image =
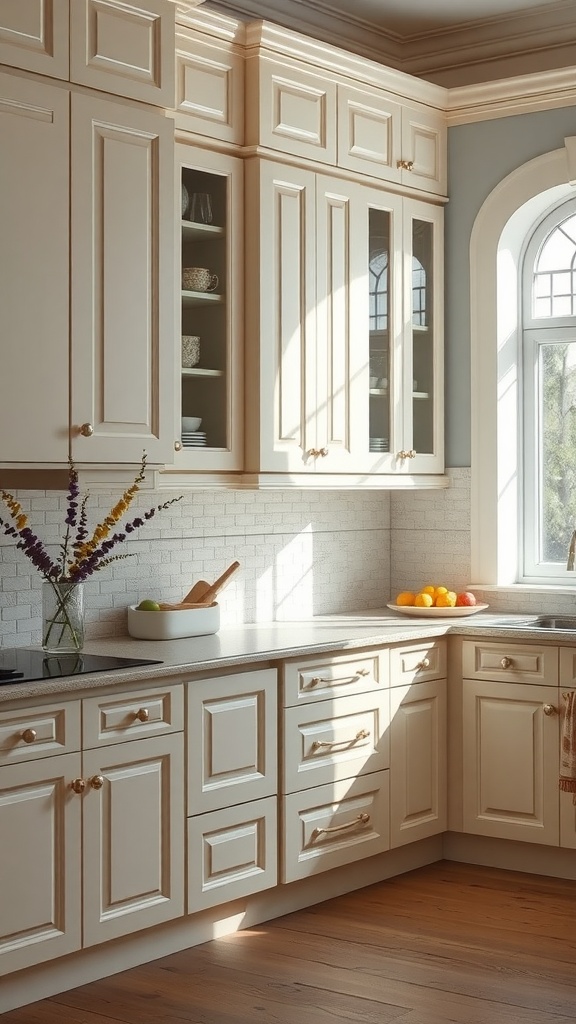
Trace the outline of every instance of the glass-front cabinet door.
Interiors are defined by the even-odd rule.
[[[178,277],[180,286],[178,307],[180,326],[175,436],[175,468],[185,471],[241,470],[243,458],[242,387],[243,308],[242,253],[243,190],[241,161],[221,154],[202,151],[183,143],[176,146],[180,235]]]
[[[442,472],[444,468],[443,379],[443,276],[442,272],[443,230],[443,209],[427,204],[405,200],[403,237],[405,255],[403,288],[404,302],[403,389],[406,396],[401,450],[395,454],[406,466],[408,472]]]

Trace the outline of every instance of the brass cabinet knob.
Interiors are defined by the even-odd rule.
[[[543,711],[546,716],[552,716],[558,714],[557,708],[553,705],[548,703],[543,705]]]
[[[426,657],[419,662],[417,664],[416,668],[420,670],[424,670],[429,668],[430,667],[430,663],[429,659]]]
[[[397,167],[404,170],[411,171],[413,170],[414,164],[412,160],[399,159],[397,162]]]
[[[397,458],[402,459],[412,459],[416,458],[417,452],[413,449],[407,451],[405,450],[400,450],[397,455]]]
[[[70,786],[74,793],[79,794],[83,793],[86,787],[86,783],[84,779],[78,778],[71,781]]]
[[[318,455],[321,457],[326,457],[329,453],[329,451],[327,447],[323,447],[318,451]]]
[[[28,744],[32,743],[36,740],[37,736],[37,731],[31,728],[27,728],[22,734],[21,737],[24,742]]]
[[[138,710],[135,714],[135,718],[140,722],[144,723],[149,721],[149,710],[144,707]]]
[[[80,434],[85,437],[91,437],[94,433],[94,429],[92,424],[87,422],[81,425],[79,429]]]
[[[513,660],[509,657],[505,656],[501,660],[500,664],[502,669],[506,669],[510,668],[513,664]]]
[[[96,775],[89,779],[89,784],[91,788],[95,790],[99,790],[103,787],[104,783],[104,778],[100,775]]]
[[[174,449],[177,453],[178,452],[182,450],[182,444],[180,441],[176,440],[174,443]]]

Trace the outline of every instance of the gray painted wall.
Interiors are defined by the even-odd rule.
[[[446,463],[448,467],[470,467],[470,302],[469,249],[471,232],[478,212],[486,198],[498,183],[519,166],[540,155],[563,147],[565,137],[576,135],[576,107],[564,108],[503,118],[450,128],[448,134],[448,194],[450,198],[446,210],[445,356],[446,378],[445,401]]]

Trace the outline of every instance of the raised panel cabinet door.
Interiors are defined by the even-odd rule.
[[[210,138],[241,145],[244,141],[244,56],[233,44],[216,46],[181,30],[176,37],[176,106],[175,127]]]
[[[398,164],[401,147],[402,109],[399,103],[382,91],[368,88],[356,89],[343,85],[338,85],[338,165],[382,180],[400,182],[402,171]]]
[[[70,783],[80,776],[80,755],[72,753],[0,768],[0,955],[0,976],[78,950],[81,945],[81,830],[82,796],[72,790]]]
[[[0,161],[0,301],[2,328],[0,387],[0,464],[65,463],[68,455],[69,273],[69,94],[56,86],[0,73],[0,131],[3,152]]]
[[[316,176],[312,171],[250,159],[246,166],[247,205],[246,226],[247,248],[246,256],[247,278],[246,386],[247,472],[315,472],[316,459],[312,452],[317,448],[316,423]]]
[[[173,3],[162,0],[72,0],[70,7],[70,77],[72,82],[166,108],[174,108],[175,29],[175,8]]]
[[[277,676],[275,669],[262,669],[195,681],[188,688],[187,732],[188,740],[188,814],[192,815],[276,794],[277,776]]]
[[[68,30],[69,0],[2,0],[0,7],[0,63],[55,78],[67,80],[69,67],[69,49]]]
[[[390,813],[391,825],[390,844],[392,848],[444,832],[447,827],[447,711],[446,680],[442,679],[400,687],[392,687],[390,691]]]
[[[156,112],[140,110],[86,95],[72,95],[72,196],[71,219],[72,287],[71,425],[73,454],[78,461],[112,463],[139,462],[144,448],[150,464],[165,464],[173,459],[174,353],[174,283],[173,130],[168,120]]]
[[[184,855],[185,827],[183,738],[181,734],[138,740],[86,751],[83,755],[83,774],[87,784],[83,799],[83,903],[84,909],[83,944],[89,946],[179,917],[184,913]]]
[[[277,884],[277,797],[266,798],[188,818],[188,913],[192,913],[270,888]]]
[[[447,187],[447,127],[444,113],[423,107],[413,107],[405,106],[402,111],[402,144],[400,160],[402,171],[402,183],[410,187],[419,188],[438,195],[446,195]]]
[[[555,846],[559,844],[559,809],[558,786],[559,762],[559,719],[556,688],[497,682],[483,682],[465,679],[463,685],[463,822],[464,832]]]

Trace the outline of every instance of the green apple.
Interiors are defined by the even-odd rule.
[[[160,610],[160,605],[156,601],[149,599],[145,599],[137,606],[137,610],[150,611],[156,611]]]

